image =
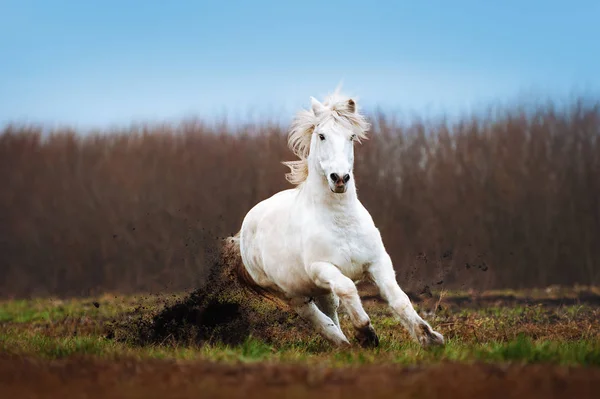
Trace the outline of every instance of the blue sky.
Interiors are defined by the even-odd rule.
[[[249,119],[266,117],[289,118],[299,107],[308,106],[310,95],[321,97],[343,81],[346,92],[360,97],[360,103],[369,110],[379,106],[385,110],[424,113],[468,111],[471,107],[509,99],[530,91],[547,95],[563,95],[578,91],[596,90],[600,85],[600,2],[594,1],[378,1],[226,1],[4,0],[0,2],[0,125],[13,121],[93,127],[144,121],[158,121],[195,115],[209,119],[226,114],[233,118]]]

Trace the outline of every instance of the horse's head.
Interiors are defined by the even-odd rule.
[[[299,184],[306,180],[309,175],[327,182],[330,190],[335,193],[344,193],[353,186],[354,142],[365,138],[370,125],[358,111],[354,100],[343,96],[337,91],[322,103],[311,97],[311,109],[299,112],[294,121],[288,139],[288,143],[293,152],[301,159],[297,161],[283,162],[292,170],[287,176],[289,181],[295,184]]]
[[[355,103],[351,98],[342,103],[335,104],[335,108],[327,107],[314,98],[311,98],[311,108],[318,121],[312,134],[309,157],[318,172],[327,180],[330,190],[335,193],[345,193],[349,185],[353,184],[354,142],[357,138],[357,134],[350,123],[346,123],[338,116],[356,112]]]

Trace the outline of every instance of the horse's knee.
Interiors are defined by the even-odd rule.
[[[346,278],[342,278],[335,282],[333,286],[333,292],[337,299],[338,306],[340,299],[344,300],[345,299],[350,299],[358,296],[358,291],[355,284],[350,279]]]

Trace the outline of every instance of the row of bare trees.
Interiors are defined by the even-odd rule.
[[[64,130],[49,134],[36,127],[5,126],[0,137],[0,296],[63,295],[88,295],[103,291],[129,292],[189,289],[199,285],[214,258],[216,239],[237,231],[244,215],[255,203],[288,186],[281,161],[294,159],[286,146],[285,130],[267,123],[235,128],[207,126],[197,120],[176,125],[133,127],[129,130],[83,135]],[[396,122],[383,115],[374,115],[371,138],[356,148],[356,172],[359,195],[379,227],[397,270],[400,283],[409,290],[421,290],[424,286],[458,288],[522,287],[600,283],[600,108],[597,102],[577,101],[564,108],[544,105],[533,110],[516,107],[453,122],[444,121]]]

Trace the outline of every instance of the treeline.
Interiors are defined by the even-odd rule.
[[[66,130],[47,133],[36,127],[6,126],[0,136],[0,296],[87,295],[105,291],[124,292],[192,289],[203,280],[209,264],[214,261],[216,239],[237,231],[246,212],[259,201],[288,186],[281,161],[294,159],[286,144],[286,130],[266,123],[243,127],[210,126],[196,120],[175,125],[133,127],[128,130],[82,135]],[[472,289],[600,283],[600,103],[576,100],[565,108],[547,105],[532,109],[516,107],[452,122],[442,120],[401,123],[381,114],[373,116],[371,138],[356,148],[356,175],[359,195],[379,227],[397,269],[399,282],[409,291],[438,287]]]

